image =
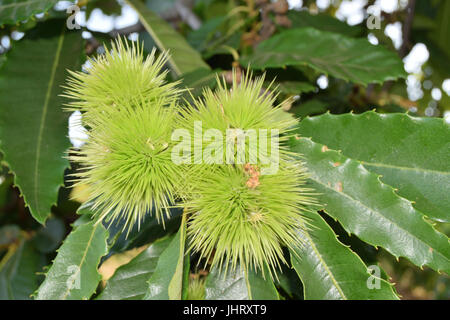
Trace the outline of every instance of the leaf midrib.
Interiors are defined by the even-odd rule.
[[[347,300],[347,298],[334,275],[328,267],[328,264],[327,264],[318,250],[312,239],[307,231],[305,229],[304,234],[307,238],[310,244],[312,249],[315,253],[316,255],[319,259],[321,263],[324,267],[326,271],[329,275],[331,279],[331,280],[341,296],[344,300]]]
[[[361,161],[361,164],[371,166],[377,167],[381,167],[409,171],[425,172],[429,173],[433,173],[441,175],[450,175],[450,172],[441,171],[437,170],[420,168],[414,167],[408,167],[396,165],[382,163],[376,162],[371,162]]]
[[[99,224],[94,224],[94,226],[92,230],[92,232],[86,246],[86,248],[83,253],[83,255],[80,261],[79,265],[77,265],[77,270],[73,277],[74,281],[77,279],[79,273],[80,273],[82,265],[83,265],[90,247],[96,230]],[[68,287],[62,298],[62,300],[65,300],[70,293],[71,289],[71,285],[70,287]]]
[[[431,247],[431,246],[413,234],[409,232],[387,217],[382,214],[378,211],[370,208],[358,200],[352,197],[346,193],[342,191],[340,192],[316,179],[311,175],[309,178],[335,193],[341,194],[346,197],[352,201],[357,203],[359,204],[371,212],[372,212],[382,217],[390,222],[401,230],[402,230],[407,234],[416,239],[427,247]],[[435,252],[448,261],[449,259],[438,250],[434,249],[433,247],[434,252]]]
[[[65,26],[64,26],[60,35],[59,38],[55,55],[54,63],[53,63],[47,90],[46,92],[42,114],[40,121],[39,132],[37,137],[36,148],[36,154],[34,170],[34,195],[36,206],[37,213],[40,217],[40,211],[38,191],[39,187],[39,169],[41,149],[43,137],[43,133],[47,115],[49,103],[51,97],[51,93],[53,89],[53,85],[56,74],[57,69],[59,62],[62,49],[63,42],[65,37]]]

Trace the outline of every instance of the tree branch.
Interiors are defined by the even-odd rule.
[[[402,32],[403,36],[403,42],[401,47],[399,51],[400,55],[402,58],[406,56],[411,46],[410,38],[413,21],[414,20],[415,8],[416,1],[414,0],[409,0],[408,6],[406,8],[407,16],[403,24],[403,28]]]

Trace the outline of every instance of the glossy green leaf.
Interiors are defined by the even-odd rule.
[[[303,103],[301,102],[296,106],[290,110],[288,111],[292,113],[296,116],[296,117],[302,119],[308,116],[325,112],[327,109],[328,105],[327,103],[317,99],[313,99],[307,101]]]
[[[88,0],[86,6],[86,22],[90,17],[93,11],[97,8],[101,10],[103,14],[110,16],[120,16],[122,8],[120,4],[115,0]]]
[[[363,261],[349,248],[339,242],[331,227],[322,219],[318,213],[303,212],[309,223],[308,230],[298,232],[299,237],[304,241],[304,245],[295,249],[291,254],[291,262],[302,281],[304,288],[304,297],[308,300],[364,300],[368,299],[373,300],[399,299],[393,291],[393,285],[384,280],[371,275]]]
[[[185,295],[185,290],[187,290],[187,285],[185,279],[186,266],[189,262],[189,256],[185,253],[186,233],[186,218],[184,214],[180,228],[168,246],[161,255],[155,270],[148,282],[147,291],[144,300],[181,300]]]
[[[0,0],[0,26],[6,24],[15,24],[31,17],[36,14],[40,13],[45,12],[58,2],[58,0]]]
[[[311,27],[322,31],[326,31],[338,33],[351,37],[356,37],[362,35],[363,31],[360,26],[351,26],[346,23],[335,18],[327,14],[312,14],[307,11],[290,10],[287,15],[291,22],[292,23],[291,28]]]
[[[58,253],[44,281],[39,288],[35,295],[38,300],[74,300],[89,299],[96,289],[101,277],[98,271],[98,266],[102,257],[108,253],[107,242],[108,233],[102,224],[96,224],[93,221],[77,227],[72,231],[58,250]]]
[[[144,3],[138,0],[125,0],[132,8],[138,12],[141,21],[147,31],[151,36],[161,50],[169,50],[171,56],[169,60],[169,63],[174,72],[179,76],[182,74],[190,72],[200,68],[209,69],[209,67],[202,59],[199,53],[188,44],[184,37],[179,34],[165,21],[156,14],[147,8]]]
[[[156,242],[151,245],[128,263],[118,268],[112,277],[108,280],[105,288],[97,298],[99,300],[141,300],[145,295],[148,289],[147,281],[149,280],[156,268],[161,253],[165,250],[174,237],[170,237]]]
[[[315,91],[316,87],[308,82],[294,81],[285,81],[278,83],[278,90],[285,94],[292,95],[299,95],[302,93],[306,93]]]
[[[143,1],[149,9],[158,14],[162,14],[168,11],[169,10],[174,9],[177,0],[145,0]]]
[[[0,300],[26,300],[30,299],[31,294],[36,290],[39,284],[39,276],[36,274],[42,266],[42,257],[34,247],[31,242],[24,239],[22,239],[18,242],[10,246],[9,250],[0,262]]]
[[[257,273],[253,271],[249,271],[247,276],[239,267],[234,271],[229,271],[225,274],[224,272],[219,272],[219,268],[214,268],[208,275],[205,286],[205,300],[277,300],[280,298],[272,280],[266,275],[266,280],[262,277],[261,273]]]
[[[144,218],[140,223],[136,223],[129,232],[123,232],[126,223],[126,219],[115,220],[107,223],[103,221],[103,225],[108,231],[109,235],[108,239],[109,255],[123,252],[131,249],[149,244],[168,235],[176,233],[179,229],[182,218],[183,208],[170,208],[170,218],[164,218],[164,223],[162,223],[156,219],[154,212],[147,212]],[[75,221],[74,225],[80,225],[84,223],[88,223],[91,220],[94,213],[91,202],[83,203],[76,212],[82,216]]]
[[[382,181],[398,189],[400,195],[415,202],[414,206],[429,217],[441,221],[450,222],[450,126],[443,119],[435,118],[418,118],[403,114],[378,114],[374,112],[368,112],[359,115],[351,114],[338,115],[326,114],[320,116],[305,119],[301,122],[299,132],[301,136],[311,137],[313,141],[326,145],[334,150],[342,150],[343,154],[351,158],[360,160],[366,168],[382,176]]]
[[[151,243],[158,239],[177,232],[180,226],[181,218],[181,214],[173,210],[171,213],[171,218],[165,221],[163,226],[154,216],[148,218],[141,223],[140,228],[135,227],[127,237],[126,233],[122,232],[123,228],[115,228],[112,226],[107,226],[110,233],[110,240],[114,235],[114,243],[110,249],[110,252],[120,252]]]
[[[392,187],[381,182],[376,174],[369,171],[359,162],[346,157],[339,153],[309,139],[297,137],[291,139],[291,146],[293,151],[303,155],[305,164],[309,171],[311,186],[319,193],[317,197],[323,208],[329,215],[338,220],[347,232],[355,234],[362,240],[375,246],[381,246],[396,257],[405,257],[418,266],[428,266],[435,270],[450,273],[450,245],[449,240],[445,235],[438,232],[425,220],[423,214],[416,210],[409,201],[397,195]]]
[[[275,283],[277,288],[278,288],[281,295],[286,297],[290,299],[300,300],[304,300],[303,285],[298,275],[294,269],[283,264],[281,271],[277,275],[278,279]]]
[[[211,70],[200,68],[188,73],[184,74],[183,73],[181,87],[185,87],[191,89],[197,89],[200,91],[205,87],[209,87],[214,88],[217,82],[216,79],[221,70]]]
[[[175,272],[172,278],[169,283],[168,289],[168,293],[169,299],[174,300],[181,300],[183,297],[183,289],[187,287],[186,280],[185,276],[186,266],[189,262],[189,255],[186,251],[186,231],[187,223],[185,214],[183,214],[181,225],[177,235],[179,235],[178,244],[178,260],[176,266]]]
[[[450,2],[446,1],[441,1],[439,6],[435,24],[434,29],[430,34],[430,38],[434,40],[437,45],[445,52],[447,56],[450,56],[450,45],[448,40],[450,35],[450,25],[448,20],[450,13]]]
[[[54,252],[61,244],[66,234],[66,228],[64,222],[60,219],[56,218],[52,218],[47,221],[45,227],[42,227],[37,231],[32,240],[37,250],[41,252],[46,254]]]
[[[392,52],[381,46],[373,46],[365,39],[352,39],[336,33],[321,31],[311,28],[298,28],[284,31],[260,43],[252,55],[243,58],[241,64],[245,65],[249,63],[253,69],[277,68],[292,65],[307,65],[323,73],[342,79],[365,85],[372,83],[382,83],[388,80],[393,80],[407,76],[402,62],[396,53]]]
[[[195,48],[199,51],[202,52],[206,51],[215,45],[218,37],[222,36],[222,30],[220,30],[225,28],[226,16],[218,16],[220,17],[215,17],[206,21],[196,30],[190,31],[187,35],[187,40],[190,45]]]
[[[83,41],[79,33],[68,31],[64,20],[54,20],[42,24],[33,31],[38,34],[42,32],[43,38],[26,38],[16,43],[7,56],[7,61],[2,67],[0,75],[0,148],[4,154],[4,160],[15,175],[15,183],[19,188],[34,218],[43,224],[51,212],[51,207],[56,203],[59,189],[63,182],[64,169],[68,166],[68,161],[63,157],[70,144],[67,137],[68,115],[63,112],[64,99],[58,95],[62,92],[61,86],[65,81],[67,69],[75,70],[79,68],[81,55],[83,48]]]
[[[242,35],[242,25],[245,21],[239,21],[233,20],[232,16],[221,15],[204,21],[200,28],[192,31],[187,34],[187,40],[193,48],[196,48],[202,55],[205,60],[215,55],[224,54],[234,54],[233,50],[239,51]]]

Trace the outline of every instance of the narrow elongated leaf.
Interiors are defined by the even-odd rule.
[[[0,26],[6,24],[15,24],[22,21],[27,19],[36,14],[40,13],[45,12],[58,2],[58,0],[0,0]]]
[[[279,296],[273,281],[269,277],[267,271],[265,280],[261,274],[253,271],[249,271],[247,278],[247,286],[249,298],[253,300],[278,300]]]
[[[45,33],[46,37],[40,38],[27,38],[19,41],[9,53],[0,73],[0,148],[4,154],[4,160],[15,175],[15,183],[19,187],[34,218],[43,224],[49,215],[52,205],[56,203],[59,188],[63,183],[63,173],[69,162],[64,158],[64,153],[70,145],[67,135],[67,115],[62,111],[63,99],[59,95],[66,76],[66,69],[76,70],[79,66],[83,40],[78,33],[68,31],[64,20],[54,20],[41,25],[34,31]]]
[[[298,235],[304,242],[304,246],[298,247],[295,251],[291,253],[291,259],[293,266],[301,279],[304,287],[304,298],[310,300],[339,300],[356,299],[360,300],[373,299],[399,299],[394,292],[391,284],[382,279],[376,278],[372,279],[370,274],[367,268],[361,259],[355,253],[338,241],[336,236],[333,231],[318,213],[305,212],[304,214],[310,224],[307,231],[299,231]],[[369,290],[368,281],[379,281],[379,285]]]
[[[366,85],[370,83],[381,83],[387,80],[393,80],[406,76],[402,62],[396,54],[380,46],[371,45],[366,39],[357,39],[349,38],[339,34],[317,30],[312,28],[298,28],[284,31],[260,43],[251,56],[244,57],[241,62],[245,66],[248,62],[253,68],[260,69],[278,67],[283,67],[289,65],[307,65],[319,71],[338,78]]]
[[[89,299],[96,289],[101,277],[98,271],[98,266],[101,258],[108,253],[107,242],[108,233],[101,223],[97,224],[93,221],[77,227],[70,233],[63,244],[58,250],[58,254],[46,276],[46,278],[36,293],[36,299],[43,300],[74,300]]]
[[[291,140],[292,151],[303,154],[304,160],[310,174],[310,182],[319,194],[318,198],[326,212],[341,223],[347,232],[355,234],[362,240],[376,246],[380,246],[384,248],[396,257],[405,257],[415,264],[421,267],[426,265],[435,270],[450,273],[450,246],[448,238],[434,229],[431,225],[424,220],[424,216],[412,206],[409,201],[397,195],[391,187],[381,182],[377,175],[365,169],[359,162],[346,157],[338,152],[316,143],[309,139],[296,137]]]
[[[33,292],[38,288],[38,275],[36,274],[41,266],[42,257],[37,250],[36,251],[31,242],[23,239],[18,243],[11,245],[8,252],[0,262],[0,300],[28,300]]]
[[[342,150],[343,154],[351,158],[361,160],[364,166],[371,171],[382,175],[381,181],[397,188],[400,195],[415,202],[415,207],[431,218],[450,223],[450,126],[443,119],[435,118],[418,118],[403,114],[378,114],[374,112],[368,112],[359,115],[351,114],[338,115],[326,114],[317,117],[307,118],[302,121],[299,128],[300,136],[311,137],[313,141],[326,145],[334,150]]]
[[[141,21],[145,28],[149,33],[157,45],[161,50],[169,50],[171,55],[169,62],[171,67],[178,76],[185,73],[201,68],[210,69],[208,65],[203,61],[199,53],[188,44],[184,37],[179,34],[165,21],[156,14],[147,8],[144,3],[139,0],[125,0],[129,5],[138,12]]]
[[[186,266],[189,262],[189,258],[185,251],[186,233],[186,218],[183,214],[183,220],[179,230],[168,246],[161,255],[157,265],[156,269],[148,282],[147,291],[144,300],[181,300],[185,294],[184,292],[187,287],[185,281],[185,276]]]
[[[154,243],[128,263],[118,268],[112,277],[108,280],[105,288],[97,298],[99,300],[141,300],[145,295],[148,289],[147,281],[149,280],[156,268],[161,253],[165,250],[174,237],[169,237]]]
[[[271,279],[266,277],[266,279],[263,278],[260,273],[256,273],[253,271],[249,271],[247,276],[238,268],[233,272],[228,271],[225,277],[223,272],[219,272],[219,268],[213,268],[207,278],[205,286],[205,300],[278,300],[279,298],[278,293]]]
[[[439,6],[435,24],[434,29],[430,34],[430,38],[434,40],[436,44],[440,46],[441,49],[445,52],[447,56],[450,56],[450,43],[449,45],[448,40],[450,33],[450,26],[448,20],[450,13],[450,3],[447,1],[442,1]]]
[[[176,266],[175,272],[169,284],[168,289],[168,293],[169,299],[174,300],[181,300],[183,297],[183,289],[187,287],[186,280],[185,276],[186,266],[189,262],[189,255],[185,252],[186,236],[186,216],[187,215],[183,214],[181,225],[179,230],[177,234],[179,235],[178,244],[178,260]]]

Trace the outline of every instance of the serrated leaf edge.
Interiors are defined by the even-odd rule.
[[[415,211],[421,214],[423,221],[431,227],[437,234],[443,234],[435,229],[434,225],[428,222],[425,218],[426,216],[421,212],[414,208],[413,204],[409,199],[404,198],[397,194],[396,189],[389,185],[382,182],[380,178],[383,176],[377,175],[370,171],[365,168],[361,162],[361,161],[350,158],[344,155],[341,150],[335,150],[326,148],[328,149],[324,152],[333,152],[346,157],[348,161],[353,161],[359,164],[359,168],[363,170],[368,174],[375,177],[382,188],[387,188],[391,190],[394,195],[401,201],[405,202]],[[388,247],[384,247],[388,252],[394,256],[397,260],[402,257],[410,261],[415,265],[422,269],[425,266],[430,266],[424,263],[420,265],[413,262],[408,258],[404,256],[394,254]],[[312,143],[327,147],[324,145],[313,141],[311,137],[299,137],[296,139],[305,139],[311,141]],[[322,183],[314,179],[313,179],[310,174],[309,178],[331,190],[337,192],[337,191]],[[344,226],[343,227],[349,235],[354,234],[359,237],[358,233],[353,233]],[[322,204],[320,209],[328,213],[327,210],[326,205]],[[365,242],[375,247],[379,247],[371,242],[361,238]],[[440,274],[442,274],[443,270],[431,268]],[[441,256],[448,260],[441,252],[437,251]],[[414,236],[417,239],[424,244],[423,240],[422,240]],[[450,245],[450,240],[447,236],[447,241]],[[335,218],[336,222],[338,220]]]
[[[90,243],[91,243],[97,229],[100,225],[103,229],[104,227],[100,224],[95,224],[92,222],[88,222],[93,224],[92,232],[81,261],[78,266],[78,270],[80,270],[83,263],[86,255],[88,251]],[[109,235],[109,231],[105,229],[106,234],[104,239],[105,243],[105,248],[107,248],[102,256],[98,258],[96,265],[98,281],[101,281],[101,276],[98,270],[101,258],[107,254],[108,246],[107,240]],[[51,267],[46,266],[49,269],[41,274],[46,278],[51,269],[56,258],[51,261]],[[56,253],[59,253],[64,244],[67,242],[68,235],[61,245],[56,251]],[[40,286],[34,293],[29,296],[36,298],[39,292]],[[70,292],[69,288],[61,301],[62,300],[65,300]],[[74,228],[69,235],[73,232],[77,230],[81,225]],[[82,300],[86,300],[90,298],[90,297],[82,297],[81,301]],[[94,291],[92,294],[96,292]]]

